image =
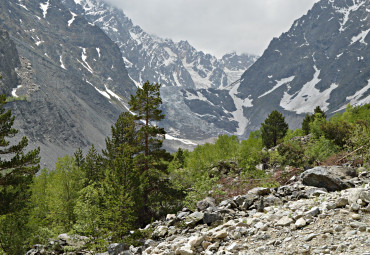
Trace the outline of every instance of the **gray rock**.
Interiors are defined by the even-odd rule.
[[[302,183],[305,185],[318,187],[320,188],[324,188],[329,191],[336,191],[345,189],[351,187],[339,178],[339,177],[332,173],[327,170],[330,168],[324,167],[316,167],[306,171],[301,174]]]
[[[348,224],[353,228],[358,229],[362,228],[360,229],[366,229],[367,225],[364,223],[356,221],[353,221]]]
[[[185,224],[189,226],[194,226],[199,223],[199,222],[203,220],[204,216],[204,213],[200,212],[195,212],[187,216],[185,220]]]
[[[335,201],[335,204],[338,209],[339,208],[346,207],[344,206],[348,205],[348,199],[346,198],[341,197],[339,198]]]
[[[305,213],[308,214],[309,214],[313,216],[314,217],[318,216],[320,213],[320,209],[317,207],[315,207],[310,210]]]
[[[111,255],[121,255],[124,251],[128,251],[130,247],[129,246],[129,245],[122,243],[118,244],[120,243],[113,243],[108,246],[108,254]]]
[[[304,237],[304,241],[310,241],[317,236],[318,236],[318,234],[312,233],[310,234],[309,234]]]
[[[282,217],[276,224],[276,226],[288,226],[295,221],[293,219],[286,216]]]
[[[357,203],[358,200],[360,199],[365,202],[368,203],[370,203],[370,190],[369,190],[362,188],[352,188],[354,189],[349,189],[349,195],[348,200],[350,204]]]
[[[270,188],[269,188],[258,187],[254,188],[248,191],[248,194],[251,194],[260,196],[264,196],[270,194],[271,192]]]
[[[208,225],[209,225],[215,222],[219,221],[223,219],[220,213],[206,213],[208,212],[204,213],[203,222]]]
[[[267,207],[271,206],[275,206],[283,204],[283,203],[280,198],[277,197],[271,194],[269,196],[265,197],[264,198],[264,206]]]
[[[305,218],[300,218],[295,222],[295,226],[298,228],[301,228],[307,225],[307,222],[303,219]]]
[[[210,197],[207,197],[205,198],[201,201],[198,202],[197,205],[198,210],[203,211],[210,207],[215,207],[216,205],[216,200],[214,198]]]

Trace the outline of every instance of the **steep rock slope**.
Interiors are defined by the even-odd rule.
[[[16,87],[18,83],[18,79],[16,71],[20,64],[18,53],[14,43],[10,38],[8,33],[4,30],[0,30],[0,75],[3,77],[0,80],[0,93],[5,93],[10,94],[12,88]]]
[[[16,96],[27,95],[27,100],[11,102],[10,106],[16,116],[16,126],[20,129],[21,133],[27,135],[30,139],[32,146],[41,146],[41,155],[44,163],[52,167],[57,157],[72,153],[78,147],[86,148],[93,143],[101,148],[104,144],[104,139],[110,132],[110,126],[115,120],[120,112],[125,109],[124,104],[124,99],[136,90],[135,86],[128,76],[118,47],[97,27],[89,23],[82,17],[77,17],[64,7],[60,1],[54,0],[8,1],[0,0],[0,22],[2,27],[9,32],[11,39],[15,42],[20,58],[6,49],[0,49],[12,55],[18,66],[18,83],[7,83],[12,85],[11,93]],[[6,72],[12,75],[12,70]]]
[[[243,99],[249,98],[251,102],[250,107],[244,107],[244,114],[251,123],[246,130],[246,134],[249,130],[256,129],[259,125],[273,109],[278,109],[286,115],[292,127],[297,127],[304,113],[312,112],[315,107],[319,106],[330,115],[345,108],[346,104],[358,105],[370,102],[370,52],[369,48],[370,38],[370,2],[366,0],[321,0],[304,16],[296,20],[288,32],[284,33],[278,38],[274,38],[262,56],[257,60],[255,64],[244,73],[240,84],[235,85],[239,93],[239,97]]]

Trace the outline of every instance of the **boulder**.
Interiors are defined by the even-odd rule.
[[[216,200],[214,198],[210,197],[207,197],[197,203],[197,206],[198,210],[203,211],[210,207],[215,207],[216,205]]]
[[[264,196],[270,194],[271,192],[270,188],[269,188],[258,187],[254,188],[248,191],[248,194],[252,194],[260,196]]]
[[[348,200],[350,204],[357,203],[358,203],[359,200],[368,204],[370,203],[370,190],[369,190],[362,188],[354,188],[349,190],[349,195]]]
[[[340,171],[338,170],[342,168],[317,167],[316,167],[303,172],[300,176],[304,185],[317,187],[322,188],[324,188],[329,191],[337,191],[345,189],[350,187],[350,185],[344,182],[336,173],[342,173],[341,177],[343,177],[344,173],[348,173],[343,170],[344,171]],[[336,171],[332,171],[333,168]]]
[[[223,219],[220,213],[214,212],[216,213],[210,213],[206,212],[205,214],[204,212],[203,222],[208,225],[211,225],[213,223]]]
[[[199,222],[203,220],[204,216],[204,213],[200,212],[195,212],[187,216],[185,220],[185,224],[188,226],[194,226],[199,223]]]
[[[108,254],[111,255],[118,255],[123,254],[124,251],[128,251],[129,249],[129,245],[122,243],[118,244],[120,243],[113,243],[108,246]]]

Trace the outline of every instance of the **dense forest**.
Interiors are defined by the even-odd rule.
[[[85,155],[80,149],[59,159],[54,169],[39,169],[39,150],[25,152],[28,141],[25,137],[17,143],[12,142],[17,132],[12,126],[14,121],[10,110],[5,110],[6,96],[0,96],[0,201],[0,252],[8,254],[23,254],[34,244],[43,243],[62,233],[73,233],[89,237],[89,248],[98,251],[104,251],[110,242],[122,242],[133,243],[137,240],[150,234],[151,229],[145,228],[147,224],[185,207],[193,209],[198,201],[209,195],[219,200],[242,193],[256,186],[273,187],[284,184],[291,177],[312,166],[342,164],[361,165],[369,169],[370,161],[370,104],[354,107],[349,104],[343,113],[338,113],[328,119],[323,111],[318,107],[304,118],[301,129],[290,130],[282,114],[274,110],[261,125],[260,130],[252,132],[247,140],[240,141],[237,137],[220,134],[214,142],[198,146],[192,151],[180,149],[171,155],[162,148],[166,132],[156,124],[165,118],[160,109],[162,102],[160,95],[160,85],[146,82],[129,101],[130,111],[121,114],[111,129],[112,135],[106,138],[106,148],[100,153],[93,145]]]

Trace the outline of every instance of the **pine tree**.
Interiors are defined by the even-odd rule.
[[[85,162],[85,159],[82,151],[81,148],[78,148],[74,154],[75,159],[75,163],[77,167],[82,167]]]
[[[88,184],[93,183],[98,183],[103,177],[103,157],[99,154],[94,145],[92,145],[87,154],[85,158],[81,167],[83,172],[84,172],[86,180],[85,181],[85,188]]]
[[[39,169],[39,148],[30,151],[26,153],[25,150],[28,144],[28,140],[25,136],[18,142],[10,142],[7,138],[13,138],[18,132],[16,129],[12,128],[14,121],[14,117],[12,117],[11,111],[4,108],[6,101],[6,95],[0,95],[0,164],[0,215],[17,211],[24,207],[30,196],[29,187],[33,177]]]
[[[313,120],[313,119],[312,115],[308,114],[306,114],[305,117],[302,122],[302,129],[305,135],[308,135],[310,132],[310,124]]]
[[[102,151],[106,161],[106,169],[105,178],[102,185],[102,189],[105,195],[105,206],[110,209],[104,212],[104,217],[110,230],[113,231],[113,238],[122,238],[128,231],[132,229],[136,220],[136,216],[139,211],[139,205],[141,205],[141,198],[139,190],[140,182],[140,175],[137,168],[134,164],[134,158],[139,151],[138,142],[138,131],[136,127],[135,118],[132,114],[126,112],[121,114],[116,122],[112,127],[112,137],[106,139],[106,149]]]
[[[137,154],[135,158],[135,165],[138,169],[140,176],[140,187],[143,200],[142,203],[140,217],[143,223],[147,223],[158,212],[165,207],[165,203],[175,196],[181,195],[170,187],[167,177],[167,171],[168,163],[173,157],[163,149],[162,146],[166,133],[164,129],[157,126],[156,123],[164,119],[164,115],[160,109],[162,102],[160,95],[160,84],[150,84],[148,80],[142,87],[138,89],[136,95],[131,97],[129,104],[131,106],[130,110],[135,113],[136,122],[139,127],[138,132],[138,137],[139,141]]]
[[[285,119],[283,115],[279,112],[275,110],[273,111],[272,111],[261,125],[261,133],[263,144],[268,148],[270,148],[276,146],[281,139],[285,136],[288,130],[288,125],[285,121]]]
[[[314,110],[314,116],[318,116],[318,114],[320,114],[322,118],[326,119],[326,115],[324,111],[319,107],[321,106],[317,106]]]

